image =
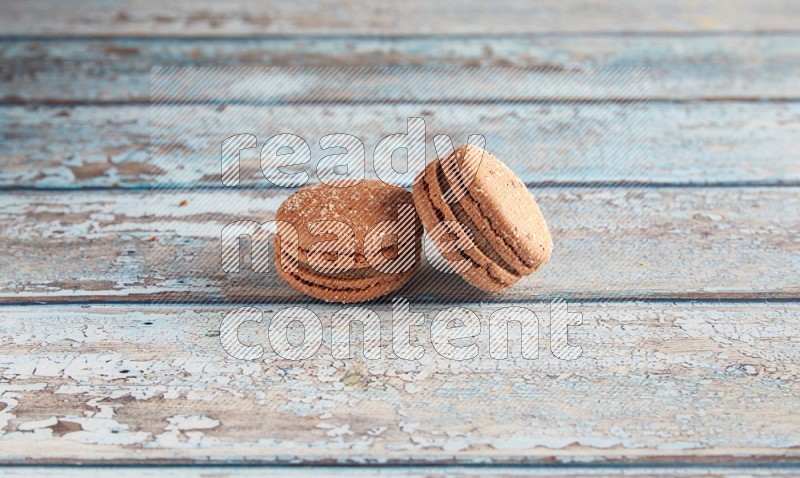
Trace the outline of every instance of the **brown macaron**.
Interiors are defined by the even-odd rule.
[[[502,162],[489,152],[472,145],[463,145],[446,158],[431,162],[417,178],[413,191],[414,202],[420,217],[434,244],[459,274],[471,284],[486,292],[497,292],[516,283],[519,279],[535,271],[551,257],[553,245],[551,236],[544,218],[536,202],[520,179]],[[453,248],[454,239],[469,237],[465,247]]]
[[[287,198],[276,211],[276,220],[294,226],[297,244],[290,243],[293,234],[286,234],[275,241],[275,262],[278,275],[292,287],[305,294],[328,302],[363,302],[391,293],[406,284],[419,267],[422,229],[413,206],[412,194],[404,189],[386,184],[377,180],[341,182],[340,187],[318,184],[300,189]]]

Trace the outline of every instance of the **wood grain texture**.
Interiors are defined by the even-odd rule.
[[[607,2],[596,0],[443,3],[287,2],[180,0],[166,7],[141,0],[61,2],[0,2],[0,189],[0,407],[0,464],[203,465],[194,467],[0,468],[0,474],[212,475],[278,473],[290,475],[506,476],[533,475],[627,476],[730,475],[788,476],[800,469],[800,197],[800,81],[800,4],[786,0]],[[379,133],[399,132],[406,116],[424,116],[434,132],[460,138],[479,131],[532,188],[554,232],[556,256],[542,271],[498,296],[482,296],[455,277],[424,268],[412,284],[398,293],[427,318],[418,336],[427,353],[421,361],[401,361],[391,352],[388,301],[369,304],[384,321],[382,359],[340,359],[330,355],[331,334],[313,358],[300,362],[275,357],[265,330],[270,317],[286,305],[303,305],[318,314],[326,328],[338,308],[305,299],[270,274],[224,274],[218,265],[221,226],[235,219],[269,220],[288,191],[264,188],[254,155],[244,155],[243,189],[220,188],[218,147],[229,125],[249,124],[260,139],[297,127],[315,148],[319,136],[336,131],[363,135],[369,152]],[[214,106],[182,106],[180,118],[157,117],[158,133],[181,145],[172,156],[150,160],[150,83],[152,66],[362,66],[391,65],[468,67],[478,77],[498,67],[523,66],[530,95],[503,76],[493,77],[506,88],[467,76],[440,74],[414,90],[396,73],[353,85],[306,73],[289,78],[307,85],[287,97],[217,85],[207,90]],[[487,351],[489,314],[512,304],[534,309],[540,320],[539,360],[492,360]],[[445,359],[432,348],[429,331],[436,312],[451,306],[469,307],[482,318],[481,356],[467,363]],[[265,322],[241,326],[243,342],[264,344],[266,356],[253,362],[233,359],[221,347],[219,325],[224,313],[242,304],[259,306]],[[584,353],[575,361],[558,360],[550,351],[548,298],[584,299],[569,306],[584,318],[569,334]],[[650,68],[648,123],[626,100],[643,96],[610,80],[576,94],[588,69]],[[358,464],[354,467],[286,468],[288,464]],[[440,89],[463,81],[475,87]],[[255,96],[263,105],[240,106]],[[265,469],[223,465],[272,465]],[[489,98],[504,104],[475,105]],[[299,104],[264,107],[285,100]]]
[[[742,476],[742,468],[734,466],[690,467],[632,467],[582,466],[578,467],[528,466],[523,467],[515,466],[425,466],[403,467],[360,466],[356,467],[294,466],[254,466],[240,467],[205,465],[199,466],[137,467],[91,466],[91,476],[124,478],[135,477],[206,477],[210,475],[217,477],[259,477],[269,474],[291,477],[371,477],[375,476],[421,478],[452,477],[510,477],[529,476],[626,477],[636,478],[645,477],[701,476],[706,478]],[[22,467],[9,467],[0,469],[3,476],[48,477],[54,474],[69,478],[86,476],[87,470],[81,467],[26,466]],[[748,466],[746,476],[793,477],[793,468],[762,466]]]
[[[456,276],[440,273],[426,267],[409,285],[396,294],[418,301],[442,302],[472,300],[510,301],[557,297],[589,298],[608,297],[724,298],[799,297],[797,273],[800,268],[800,196],[795,188],[602,188],[558,187],[532,189],[550,226],[555,245],[553,259],[542,270],[498,295],[481,295]],[[110,300],[251,301],[303,302],[308,300],[283,284],[272,269],[262,275],[249,271],[229,275],[221,270],[220,237],[223,226],[238,219],[269,220],[290,190],[234,190],[196,191],[168,191],[144,192],[98,191],[79,193],[47,192],[12,192],[0,196],[0,236],[5,247],[0,259],[0,302],[14,302]]]
[[[556,477],[560,476],[593,478],[598,477],[656,478],[699,476],[707,478],[752,476],[783,477],[795,477],[795,468],[791,466],[747,465],[746,467],[717,465],[709,466],[681,466],[675,467],[657,466],[593,466],[584,464],[579,466],[543,465],[521,466],[517,465],[475,466],[452,465],[438,466],[394,466],[390,467],[363,465],[352,467],[292,465],[240,466],[198,465],[160,467],[156,466],[143,467],[93,466],[88,471],[85,467],[73,466],[33,466],[0,468],[0,475],[12,477],[49,477],[55,474],[68,478],[86,476],[87,472],[96,477],[138,478],[157,477],[180,477],[203,478],[210,476],[219,477],[260,477],[271,474],[288,477],[372,477],[376,476],[417,478],[462,477],[504,477],[537,476]]]
[[[367,152],[367,175],[373,176],[371,156],[378,141],[387,134],[406,130],[406,117],[417,116],[426,119],[428,156],[433,159],[432,135],[448,133],[456,145],[465,142],[468,134],[479,133],[486,135],[488,148],[504,160],[529,184],[550,184],[606,182],[672,184],[796,184],[800,179],[800,104],[731,102],[727,103],[651,104],[647,106],[603,104],[599,105],[518,104],[502,105],[332,105],[198,107],[180,107],[177,115],[161,115],[157,123],[158,137],[178,146],[153,158],[148,150],[152,135],[150,106],[37,108],[5,107],[0,118],[0,134],[5,148],[0,152],[0,186],[62,188],[101,187],[220,187],[220,144],[231,134],[250,132],[257,136],[260,146],[274,134],[289,132],[305,137],[312,149],[312,162],[305,168],[316,182],[315,165],[323,155],[318,145],[319,137],[335,132],[347,132],[361,138]],[[260,170],[258,149],[242,151],[242,186],[269,187]]]
[[[416,0],[399,3],[360,1],[340,2],[317,0],[301,4],[239,0],[221,3],[210,0],[171,2],[169,8],[146,1],[96,0],[66,4],[36,0],[24,2],[4,2],[0,11],[0,31],[8,35],[211,35],[344,34],[386,35],[599,32],[700,32],[741,31],[756,32],[797,29],[798,5],[790,0],[715,0],[700,2],[685,0],[639,2],[631,0],[612,2],[592,0],[543,0],[533,4],[504,0],[489,3],[472,0],[445,3]]]
[[[800,34],[780,34],[761,36],[732,34],[716,36],[676,36],[672,35],[630,36],[584,35],[574,36],[499,36],[368,38],[336,37],[288,37],[245,39],[222,39],[158,40],[127,38],[0,41],[0,101],[21,103],[150,101],[151,69],[155,66],[187,67],[202,66],[377,66],[392,65],[465,67],[512,66],[538,69],[538,75],[531,75],[534,81],[554,83],[578,77],[580,68],[618,68],[645,67],[651,70],[649,96],[662,99],[716,99],[739,98],[780,99],[800,97],[800,83],[794,80],[800,75]]]
[[[313,357],[300,361],[281,359],[271,351],[266,321],[282,306],[261,303],[266,322],[243,324],[238,331],[242,343],[264,345],[266,352],[256,361],[234,360],[220,346],[220,319],[229,309],[198,306],[166,307],[65,306],[0,308],[0,369],[3,377],[0,418],[0,454],[5,462],[157,463],[164,462],[231,463],[496,463],[684,463],[707,464],[745,462],[798,463],[800,439],[800,308],[794,303],[677,304],[624,302],[572,304],[569,310],[582,313],[582,325],[571,327],[570,340],[582,348],[582,356],[571,362],[554,358],[549,349],[549,316],[547,304],[527,303],[540,319],[540,358],[496,360],[487,356],[488,326],[476,338],[480,355],[469,361],[450,360],[437,354],[430,341],[430,325],[444,305],[411,307],[426,315],[426,325],[413,333],[426,352],[420,361],[399,360],[393,353],[386,328],[381,359],[365,359],[358,344],[353,359],[335,359],[330,353],[330,334]],[[311,305],[326,331],[337,307]],[[485,319],[502,304],[464,304]],[[392,312],[385,306],[372,306],[388,328]]]

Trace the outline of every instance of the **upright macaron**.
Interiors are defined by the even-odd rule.
[[[391,293],[406,284],[419,267],[422,229],[414,208],[412,194],[404,189],[386,184],[377,180],[341,182],[340,187],[321,184],[305,187],[292,194],[281,204],[276,213],[279,232],[282,224],[292,226],[297,234],[284,234],[275,244],[275,262],[278,275],[292,287],[305,294],[329,302],[363,302]],[[296,243],[291,242],[294,235]]]
[[[534,272],[551,257],[553,246],[551,235],[539,206],[520,179],[502,162],[489,152],[472,145],[463,145],[444,159],[438,159],[429,164],[417,178],[413,191],[413,198],[418,213],[433,242],[451,264],[459,266],[453,268],[471,284],[486,292],[497,292],[516,283],[519,279]],[[470,238],[468,247],[453,248],[452,239],[465,237],[465,232]]]

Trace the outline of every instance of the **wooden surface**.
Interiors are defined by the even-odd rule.
[[[290,475],[509,476],[537,474],[596,476],[754,475],[791,476],[800,468],[800,93],[800,5],[790,1],[590,1],[397,3],[177,2],[95,0],[83,2],[5,2],[0,5],[0,333],[0,462],[0,474],[219,475],[273,472]],[[466,363],[437,356],[424,329],[419,334],[427,355],[418,362],[397,359],[386,342],[380,360],[333,358],[329,332],[319,353],[303,363],[279,359],[270,350],[266,327],[273,313],[289,305],[305,305],[327,323],[339,308],[303,299],[270,274],[223,274],[218,264],[221,226],[237,218],[269,219],[288,191],[264,184],[256,155],[243,155],[242,188],[226,189],[218,183],[218,137],[233,124],[249,124],[259,138],[296,128],[314,144],[321,135],[347,130],[374,145],[380,135],[401,130],[410,115],[422,115],[431,135],[484,133],[489,147],[517,171],[540,203],[553,232],[556,254],[544,270],[497,296],[486,296],[426,265],[416,282],[399,292],[430,324],[438,311],[455,306],[469,307],[483,320],[481,356]],[[150,105],[152,73],[207,66],[282,76],[293,89],[232,89],[208,83],[202,97],[169,96],[174,117]],[[492,360],[486,353],[489,314],[512,304],[528,307],[540,317],[539,359]],[[264,344],[267,354],[257,362],[234,359],[220,345],[220,320],[238,306],[258,306],[266,320],[240,327],[242,341]],[[584,321],[570,329],[571,341],[584,351],[576,361],[558,360],[549,349],[549,298],[566,297]],[[368,82],[337,81],[324,67],[385,67]],[[182,143],[176,155],[152,158],[152,138]],[[392,306],[385,300],[370,304],[387,328]]]
[[[572,183],[623,183],[683,185],[748,184],[797,184],[800,180],[800,163],[795,155],[800,148],[800,104],[792,103],[703,102],[683,104],[649,104],[643,109],[627,105],[512,104],[487,106],[473,105],[316,105],[270,107],[277,114],[266,116],[261,106],[231,106],[221,112],[214,106],[182,106],[183,113],[202,121],[197,127],[172,115],[158,121],[159,137],[181,143],[182,147],[168,156],[151,159],[147,147],[151,137],[150,106],[100,107],[96,106],[27,108],[6,106],[0,125],[5,132],[4,148],[0,155],[7,166],[0,171],[0,184],[10,187],[76,188],[85,187],[219,187],[219,126],[232,117],[259,136],[261,144],[274,132],[302,131],[311,145],[326,134],[345,130],[363,139],[369,154],[368,173],[373,177],[371,156],[375,143],[388,131],[403,131],[408,115],[424,114],[429,135],[447,131],[455,141],[464,141],[469,133],[484,133],[489,149],[507,161],[525,182],[533,186]],[[260,170],[257,149],[243,153],[241,186],[268,187]],[[321,154],[315,152],[307,169],[313,172]],[[429,137],[428,156],[435,154]],[[726,133],[735,127],[736,135]],[[374,124],[387,125],[383,130]]]
[[[326,36],[165,39],[156,41],[140,38],[65,38],[52,42],[39,38],[0,42],[0,56],[6,81],[0,84],[0,98],[10,103],[138,102],[150,103],[150,71],[153,66],[185,67],[200,66],[379,66],[386,65],[488,67],[516,66],[529,68],[541,87],[558,87],[558,83],[540,81],[559,74],[562,81],[571,70],[590,67],[603,68],[650,68],[649,97],[657,99],[775,99],[798,98],[800,87],[794,80],[800,70],[799,35],[796,31],[762,35],[727,33],[710,36],[661,34],[643,35],[608,35],[598,34],[545,36],[537,35],[463,36],[414,36],[395,38]],[[472,90],[452,89],[449,94],[473,95]],[[588,93],[597,94],[600,89],[592,88]],[[489,90],[496,95],[504,90]]]
[[[526,303],[540,317],[540,352],[538,360],[525,360],[517,353],[507,360],[492,359],[487,354],[488,326],[476,340],[484,346],[476,359],[461,362],[443,358],[432,347],[424,328],[417,334],[427,353],[418,361],[400,360],[385,348],[380,359],[334,360],[327,341],[312,358],[302,362],[281,359],[270,351],[266,328],[251,323],[240,327],[241,342],[266,345],[262,360],[244,361],[227,356],[220,346],[220,319],[235,306],[74,306],[4,307],[0,359],[5,377],[15,385],[5,398],[6,433],[0,438],[6,459],[13,461],[122,461],[290,463],[367,463],[416,462],[498,463],[654,461],[703,463],[727,455],[741,462],[795,462],[800,428],[800,308],[795,304],[703,304],[659,302],[581,303],[569,309],[583,314],[583,324],[573,328],[573,342],[582,346],[584,355],[573,361],[558,360],[548,351],[548,304]],[[327,331],[338,306],[312,305]],[[451,303],[411,307],[426,314],[428,319]],[[486,315],[508,304],[486,303],[470,305]],[[388,326],[390,306],[371,305]],[[281,305],[265,303],[258,306],[267,313]]]
[[[559,467],[550,466],[536,467],[504,466],[462,466],[458,465],[442,466],[389,467],[383,466],[334,467],[328,466],[273,466],[265,468],[259,466],[239,467],[209,465],[205,466],[132,467],[91,467],[92,476],[121,478],[162,476],[175,477],[196,477],[263,476],[268,473],[290,477],[371,477],[375,476],[428,478],[447,477],[509,477],[532,476],[625,477],[661,477],[684,476],[720,477],[733,475],[783,477],[794,476],[791,468],[774,467],[709,466],[682,468],[666,466],[650,466],[618,468],[601,466]],[[29,477],[52,476],[53,468],[32,466],[19,468],[10,467],[0,470],[6,476],[24,476]],[[60,475],[67,477],[85,476],[86,470],[81,468],[59,468]]]
[[[524,278],[517,286],[491,296],[481,295],[456,277],[425,268],[419,277],[399,293],[411,299],[449,303],[463,300],[508,301],[557,297],[586,298],[794,298],[800,291],[795,271],[800,270],[800,198],[794,188],[732,187],[706,188],[585,188],[558,187],[533,189],[556,239],[554,256],[541,273]],[[155,192],[101,190],[71,195],[66,203],[62,192],[9,192],[0,197],[0,216],[6,224],[0,235],[7,247],[0,268],[15,272],[0,281],[0,302],[52,302],[112,299],[116,301],[168,300],[173,301],[264,301],[301,302],[309,300],[284,284],[275,272],[227,274],[221,268],[219,237],[224,225],[245,218],[261,221],[273,218],[275,209],[288,194],[287,190],[218,190],[202,192],[173,191]]]
[[[471,0],[444,3],[415,0],[400,3],[357,1],[343,3],[326,0],[316,0],[302,4],[257,2],[238,0],[226,2],[176,0],[167,7],[146,1],[98,0],[85,1],[77,5],[55,4],[41,0],[32,0],[23,4],[5,3],[0,11],[0,27],[6,34],[25,35],[196,35],[213,36],[321,34],[377,34],[384,35],[528,33],[600,32],[617,33],[642,32],[717,32],[731,31],[764,32],[796,29],[800,7],[792,0],[715,0],[700,2],[690,0],[641,2],[625,1],[611,3],[594,0],[545,0],[537,2],[536,9],[513,0],[502,0],[489,3]]]

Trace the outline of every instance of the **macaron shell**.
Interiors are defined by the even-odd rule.
[[[522,276],[533,272],[550,259],[552,252],[552,238],[543,215],[538,205],[523,183],[508,167],[489,152],[471,145],[464,145],[442,161],[442,167],[457,171],[472,167],[479,161],[477,172],[469,185],[464,184],[465,178],[459,174],[454,175],[461,183],[455,186],[456,191],[462,192],[461,205],[482,234],[490,241],[495,251]]]
[[[304,188],[294,193],[278,208],[275,219],[291,224],[297,230],[299,247],[288,247],[283,240],[275,241],[275,263],[278,275],[293,288],[309,296],[329,302],[351,303],[367,301],[391,293],[406,284],[418,269],[420,262],[422,228],[417,218],[411,193],[403,189],[375,180],[368,180],[337,187],[321,184]],[[409,269],[395,273],[383,273],[373,267],[392,267],[397,253],[396,240],[380,247],[365,247],[370,237],[380,241],[386,235],[405,233],[397,228],[406,226],[413,227],[413,258],[407,255]],[[350,247],[349,253],[355,263],[352,267],[339,268],[326,266],[324,261],[310,265],[310,248],[321,242],[327,249],[320,258],[330,255],[333,260]],[[338,240],[345,233],[312,231],[309,224],[318,221],[336,221],[346,224],[352,234],[353,243]],[[386,221],[396,222],[395,228],[378,234],[370,234],[378,224]],[[296,259],[298,267],[289,271],[284,270],[280,261],[287,258]],[[400,222],[400,209],[404,204],[414,224]]]
[[[488,257],[478,246],[477,241],[481,239],[473,233],[477,245],[462,252],[443,253],[444,258],[451,260],[469,259],[470,267],[458,273],[465,279],[474,286],[486,292],[496,292],[514,284],[521,278],[504,269]],[[442,191],[439,184],[440,171],[438,161],[434,161],[428,165],[422,173],[413,190],[414,201],[418,213],[426,229],[430,231],[438,224],[443,221],[459,221],[450,206],[446,204],[442,197]],[[442,251],[444,244],[432,238],[436,246]]]
[[[395,221],[399,219],[400,207],[405,204],[413,208],[413,201],[411,193],[402,188],[389,185],[377,180],[365,180],[340,187],[318,184],[302,188],[291,195],[278,208],[275,218],[293,225],[298,233],[300,257],[295,258],[301,262],[309,263],[308,252],[312,244],[335,239],[335,235],[313,235],[307,224],[318,221],[337,221],[345,223],[352,229],[355,241],[351,253],[353,268],[367,268],[373,265],[387,263],[396,252],[396,244],[388,244],[384,249],[386,253],[373,254],[369,263],[365,246],[365,239],[374,226],[384,221]],[[420,238],[422,233],[415,219],[415,234]]]

